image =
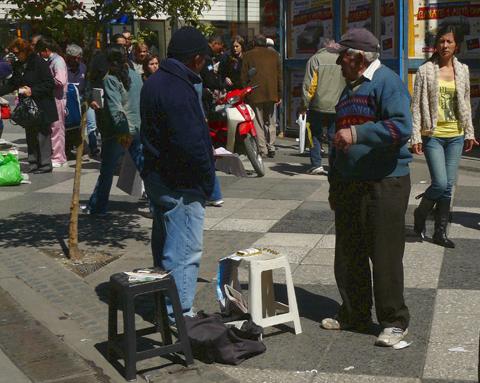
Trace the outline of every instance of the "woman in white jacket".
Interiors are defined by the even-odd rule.
[[[456,180],[458,165],[463,149],[468,152],[479,143],[475,140],[472,122],[470,96],[469,70],[467,65],[460,63],[455,56],[461,42],[461,37],[454,27],[450,25],[439,28],[435,41],[435,52],[431,59],[421,66],[416,74],[412,106],[413,126],[412,151],[418,155],[425,154],[431,177],[431,184],[422,196],[420,204],[414,213],[414,230],[419,236],[424,237],[426,217],[436,204],[434,237],[433,242],[445,247],[454,248],[454,243],[447,238],[446,230],[450,213],[450,207],[453,187]]]

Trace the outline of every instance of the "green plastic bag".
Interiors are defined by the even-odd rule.
[[[0,186],[11,186],[20,184],[23,178],[21,174],[20,165],[17,158],[12,154],[10,153],[5,156],[0,155]]]

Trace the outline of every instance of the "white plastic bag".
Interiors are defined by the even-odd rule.
[[[306,114],[299,114],[298,118],[296,121],[299,127],[299,152],[300,154],[304,153],[305,149],[306,131]]]

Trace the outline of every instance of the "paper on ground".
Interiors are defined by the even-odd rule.
[[[393,348],[397,350],[403,349],[408,347],[414,342],[412,342],[401,341],[394,345],[393,344]]]
[[[459,347],[449,348],[448,351],[453,352],[472,352],[467,350],[463,347],[461,346],[457,346]]]
[[[231,155],[234,154],[224,148],[223,147],[219,147],[214,150],[214,155],[218,156],[223,155]]]

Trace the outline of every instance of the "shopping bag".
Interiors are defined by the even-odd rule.
[[[0,118],[3,119],[10,119],[11,117],[11,109],[8,100],[4,99],[5,98],[0,97]]]
[[[142,181],[141,177],[129,152],[125,151],[123,158],[117,183],[117,187],[121,190],[130,195],[134,197],[140,198],[143,192]]]
[[[41,125],[42,121],[42,113],[38,107],[35,101],[30,97],[21,97],[17,105],[13,111],[10,120],[24,128]]]
[[[299,127],[299,152],[300,154],[304,153],[305,149],[306,128],[306,114],[299,114],[298,118],[296,121]]]
[[[0,186],[12,186],[20,184],[23,178],[21,174],[20,165],[17,158],[13,154],[9,153],[10,154],[0,156]]]
[[[68,83],[67,92],[66,108],[65,125],[66,129],[76,128],[81,125],[81,110],[80,97],[78,89],[75,83]]]

